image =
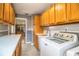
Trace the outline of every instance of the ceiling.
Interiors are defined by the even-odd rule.
[[[13,3],[13,4],[16,14],[23,14],[21,15],[30,14],[28,15],[35,14],[40,14],[41,13],[48,8],[51,4],[52,3]]]

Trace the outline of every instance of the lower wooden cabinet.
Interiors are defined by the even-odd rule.
[[[13,56],[21,56],[21,51],[22,49],[21,38],[20,41],[19,41],[13,54]]]
[[[35,48],[39,49],[38,37],[37,35],[33,34],[33,40]]]
[[[19,42],[16,48],[16,52],[15,50],[16,56],[20,56],[21,54],[21,46],[20,42]]]

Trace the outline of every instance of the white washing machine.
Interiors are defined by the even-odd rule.
[[[76,34],[66,33],[56,33],[52,36],[54,37],[44,37],[46,36],[42,37],[44,36],[39,37],[39,41],[40,53],[41,56],[61,56],[66,55],[66,51],[71,48],[79,44],[78,42],[78,38]]]
[[[69,56],[79,56],[79,46],[72,48],[66,51],[66,55]]]

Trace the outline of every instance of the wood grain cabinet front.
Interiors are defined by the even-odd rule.
[[[44,11],[41,16],[42,17],[41,20],[41,26],[46,26],[46,13]]]
[[[68,17],[68,22],[72,23],[70,22],[74,23],[72,22],[79,22],[79,3],[72,3],[67,6],[69,7],[70,5],[70,11],[69,9],[70,15],[69,13],[70,17],[69,19]]]
[[[49,12],[50,22],[49,24],[52,25],[56,24],[55,23],[55,5],[54,3],[51,7]]]
[[[45,21],[45,23],[46,21],[45,26],[49,26],[50,24],[50,14],[49,13],[50,9],[49,8],[46,12]]]
[[[67,22],[66,13],[66,4],[64,3],[57,3],[59,4],[55,4],[55,11],[56,23],[59,24],[63,24]]]
[[[9,15],[10,17],[9,13],[10,9],[10,4],[9,3],[5,3],[4,6],[4,21],[8,23],[9,23],[10,20]]]
[[[3,3],[0,3],[0,22],[3,21]]]
[[[49,26],[50,24],[49,25],[50,20],[49,13],[49,9],[47,10],[46,11],[42,13],[41,18],[42,16],[41,20],[41,24],[43,25],[40,26]]]
[[[21,56],[22,44],[21,45],[22,40],[21,42],[22,38],[23,37],[21,37],[17,45],[16,44],[16,48],[12,56]]]
[[[1,22],[4,23],[11,24],[15,24],[15,14],[12,4],[8,3],[0,3],[0,24]]]
[[[20,42],[19,42],[16,48],[16,56],[20,56],[20,51],[21,53],[20,48]]]
[[[33,39],[34,45],[38,50],[39,46],[38,42],[38,38],[37,34],[39,34],[43,32],[43,29],[42,29],[40,21],[41,21],[40,15],[35,15],[34,18],[34,29],[33,34],[34,38]]]
[[[14,10],[11,4],[10,7],[10,24],[15,24],[15,17]]]

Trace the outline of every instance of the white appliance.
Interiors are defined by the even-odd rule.
[[[69,56],[79,56],[79,46],[72,48],[71,50],[70,48],[67,52],[66,50],[66,55]]]
[[[77,45],[78,45],[78,38],[76,34],[66,33],[56,33],[52,36],[54,37],[41,36],[39,36],[39,40],[40,54],[42,56],[61,56],[66,55],[66,51],[71,48]]]

